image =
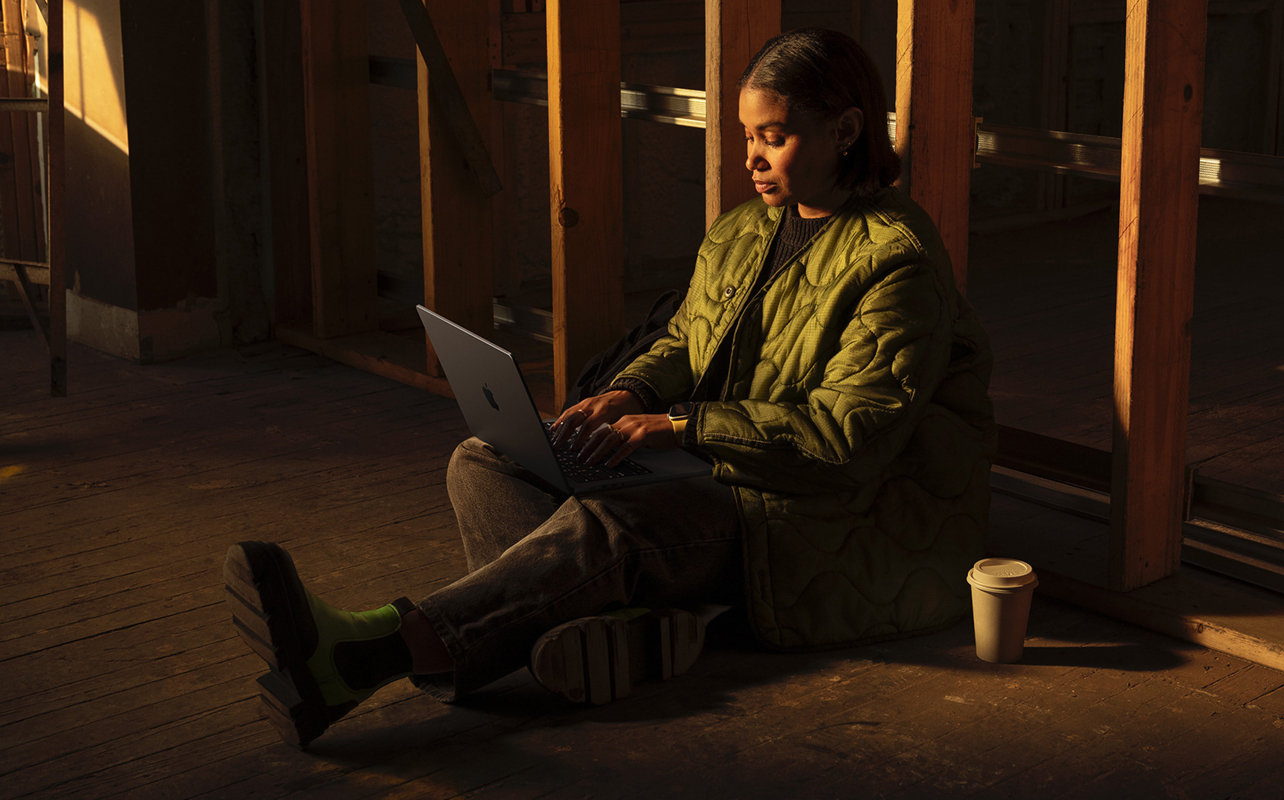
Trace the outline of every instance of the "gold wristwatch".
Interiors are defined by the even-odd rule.
[[[668,417],[680,446],[683,441],[685,429],[688,420],[695,409],[695,404],[691,402],[685,402],[672,405],[668,413]]]

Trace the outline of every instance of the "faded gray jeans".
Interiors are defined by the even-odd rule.
[[[446,701],[463,696],[527,665],[531,648],[543,633],[563,622],[620,607],[683,607],[700,603],[739,604],[743,598],[742,541],[733,491],[710,478],[686,479],[569,497],[479,440],[471,437],[457,448],[448,467],[447,485],[463,541],[469,574],[417,603],[443,640],[456,666],[453,674],[414,679],[421,688]]]

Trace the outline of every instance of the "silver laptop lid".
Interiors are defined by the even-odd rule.
[[[488,443],[556,487],[570,493],[572,489],[561,472],[526,383],[512,353],[478,336],[419,304],[417,309],[472,434]]]

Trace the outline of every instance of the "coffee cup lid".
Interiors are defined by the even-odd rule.
[[[986,558],[977,562],[969,573],[968,578],[969,583],[983,588],[1002,589],[1020,588],[1038,581],[1030,564],[1019,560],[1004,558]]]

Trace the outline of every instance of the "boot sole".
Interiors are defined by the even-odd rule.
[[[316,649],[317,635],[303,587],[290,555],[274,543],[242,542],[229,548],[224,564],[225,596],[239,634],[253,652],[267,663],[270,671],[258,679],[261,699],[266,716],[283,740],[297,747],[304,747],[356,704],[328,708],[307,666],[307,660]]]
[[[628,696],[637,683],[647,679],[667,680],[688,671],[702,650],[706,622],[700,617],[687,611],[667,609],[652,612],[629,622],[610,616],[585,617],[557,626],[542,636],[532,649],[531,672],[542,686],[573,701],[599,705]]]

